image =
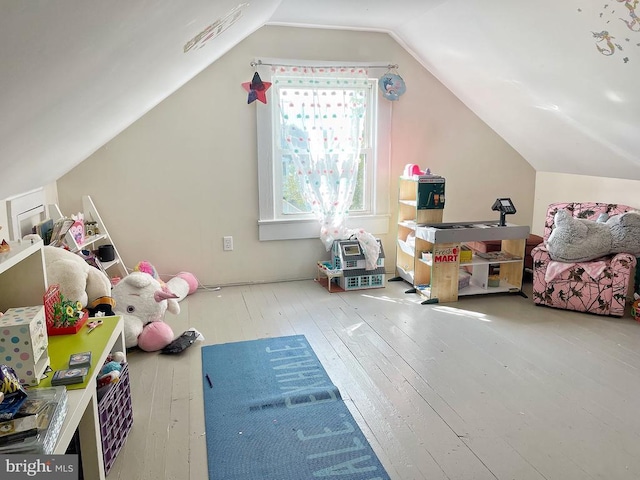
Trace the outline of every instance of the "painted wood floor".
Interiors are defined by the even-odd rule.
[[[200,290],[181,303],[182,314],[166,317],[177,334],[193,326],[205,336],[204,345],[284,335],[305,334],[392,479],[396,480],[483,479],[551,480],[640,479],[640,324],[627,315],[621,320],[533,306],[532,299],[514,295],[467,297],[453,304],[421,305],[417,295],[404,293],[408,286],[405,282],[388,282],[383,289],[330,294],[311,279],[306,281],[227,287],[217,291]],[[199,344],[176,356],[137,352],[129,354],[134,412],[134,427],[108,478],[127,480],[149,479],[206,480],[207,475],[200,352]]]

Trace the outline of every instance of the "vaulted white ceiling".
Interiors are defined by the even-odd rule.
[[[322,0],[161,0],[129,1],[67,0],[60,2],[41,0],[0,0],[0,199],[47,184],[60,177],[261,26],[273,24],[386,31],[524,157],[538,171],[570,173],[640,180],[640,98],[637,91],[640,74],[640,21],[635,20],[640,8],[636,0],[612,0],[600,2],[541,0],[534,2],[519,0]]]

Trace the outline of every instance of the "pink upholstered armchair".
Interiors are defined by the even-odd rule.
[[[543,237],[544,242],[532,250],[533,266],[533,295],[534,303],[541,305],[602,315],[622,316],[624,313],[629,285],[637,260],[632,254],[622,253],[599,258],[588,262],[565,263],[552,261],[546,247],[546,242],[553,229],[555,213],[560,209],[564,209],[572,213],[573,217],[596,221],[601,214],[615,215],[636,209],[625,205],[598,203],[555,203],[548,206]]]

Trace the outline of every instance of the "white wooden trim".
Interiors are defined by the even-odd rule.
[[[45,208],[45,197],[44,190],[42,187],[10,198],[6,200],[7,210],[7,218],[9,225],[9,233],[10,239],[16,241],[22,237],[21,232],[20,225],[22,221],[38,214],[41,220],[44,220]]]
[[[262,241],[296,239],[308,239],[320,237],[320,226],[317,220],[313,219],[306,220],[262,220],[258,222],[259,232],[259,240]],[[348,228],[361,228],[374,235],[378,235],[387,234],[389,230],[390,215],[375,215],[371,216],[349,217],[347,223]]]

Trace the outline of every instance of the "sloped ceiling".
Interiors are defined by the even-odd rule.
[[[387,31],[539,171],[570,173],[640,180],[640,98],[637,91],[640,74],[640,21],[635,20],[640,13],[636,0],[612,0],[608,2],[496,0],[323,0],[321,9],[316,0],[215,0],[163,0],[130,1],[67,0],[60,2],[40,0],[0,0],[0,199],[47,184],[63,175],[263,24],[271,24]]]
[[[266,22],[280,2],[276,0],[259,0],[259,7],[235,0],[63,0],[0,0],[0,171],[0,199],[50,183],[74,167]],[[217,32],[236,16],[240,4],[240,15],[236,23],[205,43],[208,34]],[[206,30],[199,43],[185,53],[185,44]]]

